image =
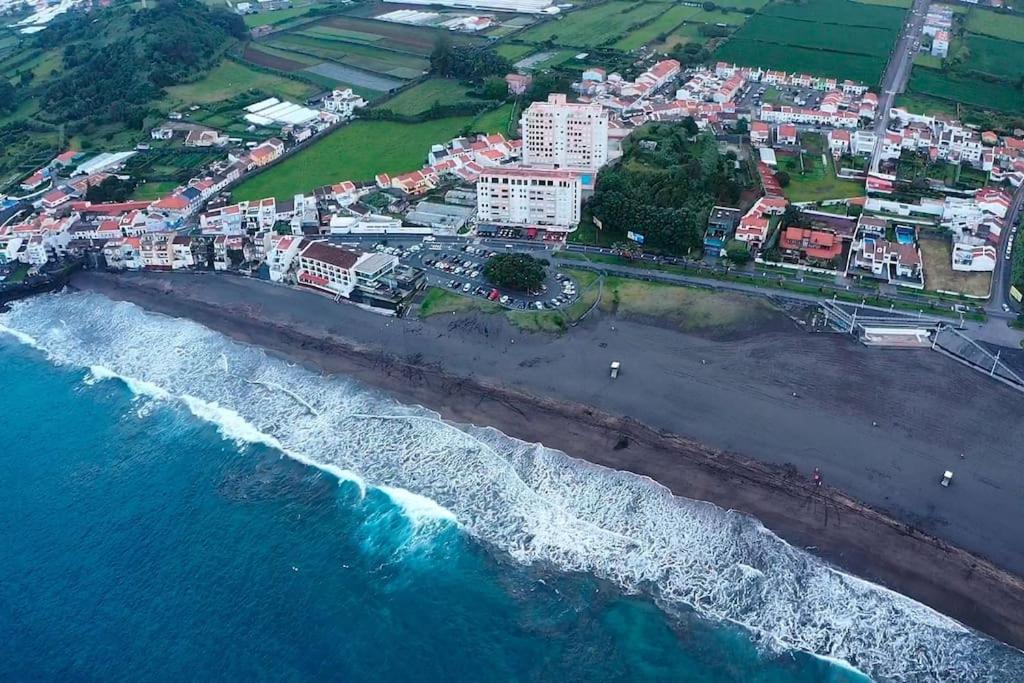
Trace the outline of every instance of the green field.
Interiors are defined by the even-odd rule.
[[[174,182],[169,181],[165,182],[156,182],[140,183],[132,194],[131,199],[136,200],[157,199],[170,192],[179,185]]]
[[[1024,111],[1024,94],[1019,90],[1002,84],[988,82],[977,78],[961,77],[946,74],[931,69],[915,66],[912,71],[907,92],[926,95],[945,100],[1006,112],[1017,112]]]
[[[303,100],[313,94],[314,88],[306,83],[252,69],[226,58],[219,66],[207,73],[205,77],[195,82],[167,88],[168,100],[171,107],[181,104],[207,104],[229,99],[241,93],[253,90],[295,100]]]
[[[983,36],[967,34],[965,42],[970,55],[960,68],[991,75],[1004,80],[1015,81],[1024,75],[1024,42],[1020,43]]]
[[[498,108],[482,113],[472,122],[471,127],[475,132],[500,133],[510,138],[518,136],[518,116],[521,112],[512,104],[507,104]]]
[[[536,45],[501,44],[496,48],[496,52],[501,56],[514,62],[524,57],[537,50]]]
[[[733,37],[715,51],[715,58],[743,65],[758,65],[770,68],[793,72],[802,72],[858,81],[871,85],[877,83],[885,65],[885,60],[875,57],[831,52],[745,40]]]
[[[370,181],[379,173],[397,174],[422,168],[431,145],[446,142],[457,135],[474,121],[471,117],[453,117],[414,124],[405,124],[387,121],[358,121],[339,129],[290,158],[247,180],[237,187],[232,194],[235,201],[257,199],[267,197],[288,198],[297,193],[311,192],[315,187],[344,180]]]
[[[1010,41],[1024,42],[1024,16],[999,13],[975,7],[970,9],[966,22],[966,30],[972,33],[985,35]]]
[[[722,24],[730,26],[739,26],[743,24],[752,17],[741,12],[724,12],[720,10],[714,10],[710,11],[700,10],[689,18],[688,21],[693,23]]]
[[[876,5],[908,9],[912,6],[912,0],[854,0],[855,2],[859,2],[865,4]]]
[[[273,39],[269,44],[277,48],[304,55],[308,55],[370,71],[400,78],[415,78],[430,67],[428,61],[420,56],[395,52],[370,46],[349,43],[338,40],[324,39],[298,33],[289,33]]]
[[[873,86],[879,80],[906,13],[903,8],[841,0],[808,0],[803,3],[777,2],[768,5],[750,19],[727,41],[716,50],[715,58],[742,64],[857,80]]]
[[[750,8],[756,10],[758,10],[768,4],[768,0],[722,0],[722,2],[718,3],[720,7],[722,7],[734,10],[742,10]]]
[[[812,150],[804,154],[802,167],[798,157],[779,155],[779,169],[787,172],[791,179],[789,184],[783,191],[788,200],[798,203],[864,196],[864,186],[862,182],[836,178],[833,160],[829,154],[825,154],[825,164],[822,163],[822,154],[816,150],[821,149],[824,143],[818,135],[804,135],[803,144]]]
[[[846,0],[808,0],[804,3],[778,2],[769,5],[762,10],[761,14],[798,20],[807,22],[833,24],[840,27],[855,26],[864,26],[888,29],[898,32],[906,13],[900,8],[853,2]],[[795,36],[793,40],[798,41],[800,36]]]
[[[698,8],[681,5],[674,5],[650,23],[630,33],[614,44],[615,48],[628,51],[642,46],[656,39],[659,35],[669,33],[685,20],[702,11]]]
[[[401,115],[414,116],[429,110],[436,102],[443,106],[467,101],[468,88],[455,80],[439,78],[433,78],[420,83],[403,91],[394,97],[381,104],[380,107]]]
[[[897,36],[897,32],[892,30],[858,26],[847,26],[838,31],[836,26],[831,24],[820,24],[768,16],[754,18],[736,34],[736,38],[784,45],[788,45],[791,41],[800,47],[804,48],[884,57],[888,55]]]
[[[676,29],[662,42],[655,45],[654,48],[660,51],[668,52],[680,46],[690,43],[702,43],[705,39],[700,33],[700,26],[695,24],[684,24]]]
[[[540,43],[550,40],[555,44],[578,47],[596,47],[613,43],[621,36],[625,35],[631,26],[652,19],[666,10],[666,5],[658,3],[635,3],[618,0],[614,0],[596,6],[570,12],[561,18],[547,21],[518,35],[519,40]]]
[[[277,25],[305,15],[312,9],[312,5],[307,6],[288,8],[245,15],[243,19],[246,26],[251,28],[252,27],[264,25]]]

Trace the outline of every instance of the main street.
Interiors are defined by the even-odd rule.
[[[894,104],[896,96],[904,91],[912,69],[914,56],[917,52],[930,0],[915,0],[908,13],[899,38],[896,43],[882,78],[879,102],[879,114],[875,124],[876,144],[872,155],[871,172],[877,172],[879,164],[884,134],[888,127],[891,109]]]

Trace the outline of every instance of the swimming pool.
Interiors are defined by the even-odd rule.
[[[895,229],[896,239],[899,244],[914,244],[915,231],[914,228],[907,226],[897,226]]]

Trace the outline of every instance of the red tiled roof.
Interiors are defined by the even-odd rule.
[[[302,257],[316,260],[336,266],[345,269],[349,269],[353,267],[358,260],[359,254],[340,247],[333,246],[323,242],[313,242],[303,250]]]

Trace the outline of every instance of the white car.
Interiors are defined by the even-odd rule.
[[[471,291],[472,287],[470,283],[466,283],[463,287],[463,292],[467,293]]]

